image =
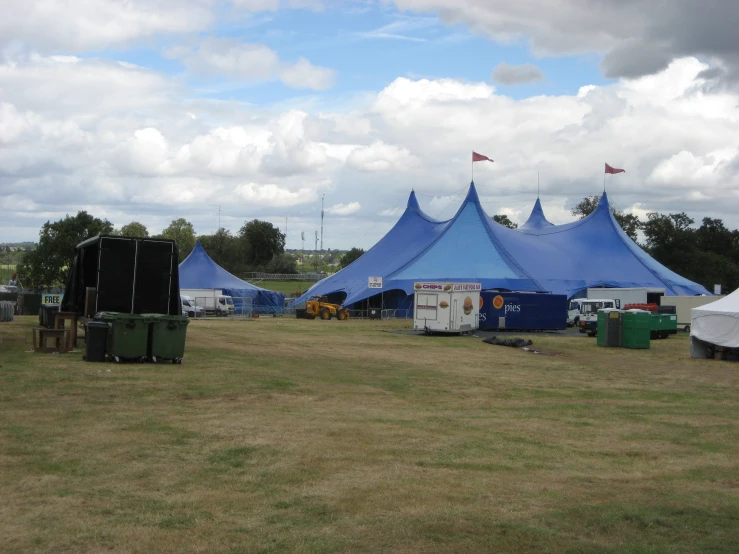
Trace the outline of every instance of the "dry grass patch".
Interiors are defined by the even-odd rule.
[[[547,357],[485,344],[471,337],[433,338],[390,333],[408,322],[322,321],[265,318],[249,322],[192,321],[184,364],[86,364],[78,355],[31,355],[27,342],[0,343],[0,525],[0,550],[8,552],[86,551],[153,552],[560,552],[732,552],[739,539],[739,440],[736,366],[726,362],[688,360],[686,336],[655,342],[648,352],[598,348],[593,339],[537,334],[530,336]],[[2,336],[27,336],[34,319],[23,318],[0,327]]]

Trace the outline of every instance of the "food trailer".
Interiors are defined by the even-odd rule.
[[[422,282],[414,283],[414,329],[428,332],[449,333],[461,333],[473,331],[479,328],[479,316],[481,283]]]

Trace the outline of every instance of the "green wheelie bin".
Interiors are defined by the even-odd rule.
[[[189,320],[187,316],[176,315],[144,314],[143,317],[150,323],[147,356],[150,362],[156,363],[162,360],[169,360],[173,363],[180,364],[184,355],[187,327]]]
[[[114,312],[98,312],[93,319],[97,321],[106,321],[110,326],[107,339],[106,353],[117,362],[124,361],[131,361],[142,362],[146,360],[148,343],[149,323],[142,315]]]

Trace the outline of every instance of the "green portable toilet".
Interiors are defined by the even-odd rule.
[[[147,320],[140,315],[115,312],[100,312],[95,315],[95,321],[106,321],[110,326],[107,339],[106,353],[116,361],[126,360],[131,361],[144,361],[147,355],[149,324]]]
[[[181,363],[184,353],[187,327],[189,323],[188,316],[151,314],[142,315],[149,324],[149,331],[147,356],[150,361],[155,363],[162,360],[169,360],[173,363]]]
[[[607,347],[618,347],[622,346],[622,311],[618,309],[610,308],[599,310],[598,313],[597,345]]]
[[[622,345],[625,348],[638,349],[650,349],[651,319],[652,316],[650,312],[645,310],[626,310],[623,314],[622,319],[623,323],[622,340]]]

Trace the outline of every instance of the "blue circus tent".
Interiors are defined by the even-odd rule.
[[[553,226],[553,224],[546,219],[538,196],[535,204],[529,217],[525,223],[519,227],[519,229],[526,230],[530,229],[535,230]]]
[[[667,296],[682,295],[711,294],[704,287],[681,276],[656,261],[637,245],[623,230],[613,216],[605,190],[596,208],[589,216],[574,222],[562,225],[542,226],[535,228],[522,228],[519,233],[535,238],[534,243],[538,243],[542,249],[546,247],[562,251],[565,257],[558,263],[552,263],[546,272],[544,266],[534,269],[535,274],[540,275],[542,284],[553,290],[571,295],[590,287],[647,287],[664,288]]]
[[[535,278],[519,261],[519,253],[509,248],[507,233],[513,231],[493,221],[484,211],[480,203],[474,184],[472,184],[464,201],[456,214],[448,223],[438,237],[428,242],[427,246],[416,257],[408,258],[403,266],[388,276],[389,285],[411,293],[415,282],[427,280],[482,282],[483,288],[502,288],[512,290],[542,290]]]
[[[261,288],[240,279],[227,271],[213,261],[204,250],[201,244],[197,242],[195,247],[188,257],[179,265],[180,290],[195,289],[222,289],[224,294],[233,298],[236,312],[240,314],[242,299],[251,297],[253,311],[260,313],[282,313],[284,306],[284,294]]]
[[[705,288],[678,275],[654,260],[626,235],[611,214],[607,196],[603,194],[596,211],[581,220],[563,225],[555,225],[547,221],[538,199],[527,222],[518,229],[510,229],[497,223],[484,212],[473,182],[465,199],[454,217],[442,222],[434,220],[422,212],[412,192],[405,211],[394,227],[371,249],[348,267],[316,284],[297,301],[303,301],[315,295],[327,295],[332,301],[350,305],[379,294],[377,290],[368,288],[368,276],[382,276],[386,307],[403,308],[412,306],[413,284],[418,281],[445,281],[480,282],[485,289],[551,292],[571,297],[589,287],[663,287],[667,295],[710,294]]]
[[[450,221],[442,222],[432,219],[421,210],[414,192],[412,190],[405,211],[392,229],[373,247],[351,264],[337,273],[318,282],[305,293],[295,304],[314,296],[329,296],[329,300],[348,305],[353,304],[369,297],[376,293],[376,289],[368,289],[368,276],[380,276],[384,278],[403,266],[409,258],[419,253],[445,229]],[[403,290],[402,298],[408,294]]]

